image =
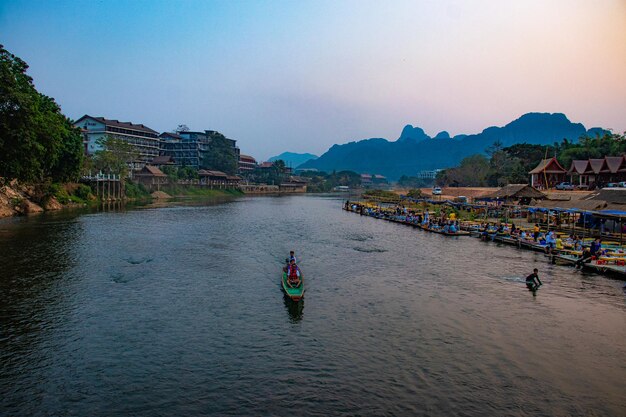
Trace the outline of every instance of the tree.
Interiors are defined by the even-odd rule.
[[[458,167],[440,171],[437,176],[437,183],[441,185],[468,186],[485,186],[487,182],[487,178],[490,172],[490,164],[486,157],[479,154],[475,154],[467,157],[463,159]]]
[[[208,154],[202,159],[202,168],[221,171],[234,176],[238,170],[238,159],[234,148],[222,134],[216,134],[211,139]]]
[[[38,92],[34,87],[32,78],[26,74],[28,66],[24,61],[9,52],[0,44],[0,176],[31,181],[40,181],[47,178],[57,181],[65,181],[76,179],[79,174],[83,155],[82,138],[79,130],[73,126],[70,120],[62,114],[60,108],[53,99]]]
[[[626,152],[626,133],[622,135],[609,132],[605,132],[601,137],[599,134],[594,137],[585,136],[580,138],[577,144],[571,142],[565,141],[557,145],[557,153],[559,161],[564,167],[569,167],[572,160],[578,159],[601,158],[605,156],[618,156]]]
[[[133,162],[139,158],[139,153],[133,145],[121,139],[107,135],[97,141],[98,145],[102,148],[94,153],[94,166],[96,169],[104,172],[118,175],[122,178],[126,178],[129,174],[130,166]]]

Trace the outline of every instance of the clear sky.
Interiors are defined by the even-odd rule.
[[[168,131],[183,123],[193,130],[217,130],[238,141],[241,151],[262,160],[285,151],[323,153],[333,144],[373,137],[396,139],[405,123],[422,127],[431,136],[444,129],[452,134],[477,133],[488,126],[505,124],[527,112],[561,112],[587,127],[602,126],[620,133],[626,131],[626,0],[466,0],[350,1],[335,0],[287,1],[129,1],[34,1],[0,0],[0,43],[30,64],[29,72],[40,91],[55,98],[67,116],[74,118],[87,114],[144,124],[158,131]]]

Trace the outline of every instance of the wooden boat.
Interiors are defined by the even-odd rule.
[[[304,288],[304,278],[302,273],[300,277],[300,282],[298,286],[291,286],[288,281],[287,273],[283,271],[281,280],[282,288],[288,298],[289,297],[292,301],[297,302],[303,298],[305,289]]]

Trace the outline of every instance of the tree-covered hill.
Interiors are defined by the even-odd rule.
[[[506,147],[521,143],[544,145],[560,142],[564,139],[575,141],[585,135],[593,136],[597,133],[604,133],[603,129],[596,128],[588,130],[580,123],[573,123],[560,113],[528,113],[502,127],[489,127],[478,134],[468,135],[458,135],[451,138],[447,132],[442,132],[432,138],[424,133],[422,129],[408,125],[403,130],[398,140],[393,142],[380,138],[363,140],[342,145],[335,145],[316,160],[306,162],[299,168],[314,168],[329,172],[336,170],[352,170],[358,172],[380,173],[391,179],[396,179],[403,175],[415,175],[418,171],[444,168],[457,166],[463,158],[476,154],[486,154],[486,149],[495,142],[500,142],[501,146]]]

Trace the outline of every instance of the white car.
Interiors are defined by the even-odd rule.
[[[432,191],[432,195],[441,195],[442,193],[442,189],[439,187],[434,187]]]

